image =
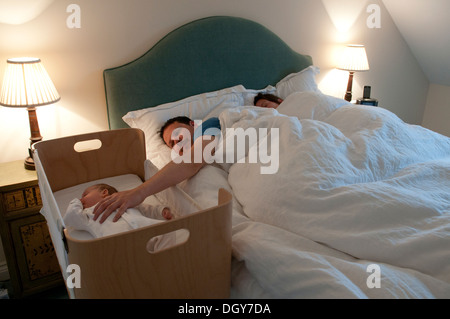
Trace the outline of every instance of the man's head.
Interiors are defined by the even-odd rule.
[[[185,116],[181,116],[170,119],[166,122],[162,127],[159,132],[160,136],[163,140],[170,148],[175,149],[181,156],[183,153],[183,147],[187,146],[191,146],[193,142],[192,140],[194,133],[195,125],[194,121],[189,118]]]

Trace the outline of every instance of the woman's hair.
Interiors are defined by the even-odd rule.
[[[110,185],[106,184],[104,184],[100,183],[93,186],[95,187],[101,191],[103,191],[105,189],[107,190],[109,195],[111,195],[118,192],[117,189]]]
[[[254,101],[253,105],[254,104],[255,106],[257,102],[261,99],[263,99],[280,104],[280,101],[278,100],[282,99],[275,95],[266,93],[259,93],[255,96]]]
[[[164,125],[163,125],[159,131],[160,138],[164,140],[163,137],[164,132],[167,127],[173,123],[177,122],[180,123],[188,125],[193,121],[188,117],[184,116],[180,116],[169,119]]]

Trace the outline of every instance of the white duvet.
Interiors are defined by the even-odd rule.
[[[302,298],[450,298],[450,139],[419,126],[406,124],[392,113],[382,108],[354,105],[320,93],[304,92],[290,95],[276,111],[254,107],[229,109],[220,114],[222,128],[279,128],[279,166],[276,174],[261,174],[261,164],[251,162],[232,164],[228,171],[227,181],[234,194],[235,202],[233,218],[233,251],[236,262],[233,275],[233,293],[237,297]],[[188,192],[197,189],[195,196],[200,202],[205,202],[209,192],[197,190],[208,179],[207,188],[211,188],[211,176],[217,176],[216,183],[223,187],[223,175],[209,168],[209,174],[200,174],[183,186]]]

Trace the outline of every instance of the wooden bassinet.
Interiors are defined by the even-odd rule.
[[[37,172],[43,200],[43,207],[41,212],[46,218],[63,276],[71,298],[228,298],[230,290],[231,252],[231,195],[223,189],[218,191],[218,205],[167,222],[101,238],[84,240],[72,235],[64,225],[61,212],[65,212],[65,207],[59,207],[54,196],[55,192],[77,185],[106,178],[128,174],[137,175],[143,182],[145,177],[144,167],[145,155],[144,133],[137,129],[121,129],[74,136],[45,141],[35,144],[34,158],[37,164]],[[153,237],[182,229],[189,231],[189,236],[185,242],[152,254],[146,250],[146,243]],[[75,150],[75,145],[92,140],[97,141],[101,147],[85,151]],[[79,278],[74,277],[77,273],[71,269],[79,269]],[[75,279],[79,280],[80,287],[71,287],[77,283]],[[68,268],[69,265],[75,265],[80,268]]]

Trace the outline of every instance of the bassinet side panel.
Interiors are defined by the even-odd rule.
[[[137,129],[122,129],[60,138],[52,140],[47,140],[34,144],[34,156],[43,205],[41,213],[46,219],[51,237],[64,279],[68,277],[67,268],[69,264],[63,240],[64,222],[54,195],[56,191],[98,179],[126,174],[134,174],[144,180],[145,176],[144,164],[145,160],[145,152],[144,133]],[[81,142],[94,141],[100,141],[100,148],[85,151],[75,150],[76,145]],[[68,289],[69,294],[72,299],[74,295],[73,289]]]
[[[34,146],[38,153],[47,178],[53,192],[87,182],[113,176],[117,176],[125,174],[134,174],[139,176],[143,181],[145,176],[144,167],[144,162],[146,158],[145,148],[144,133],[138,129],[121,129],[115,130],[84,134],[44,141],[34,144]],[[75,150],[76,146],[89,141],[99,141],[101,147],[84,151]]]

